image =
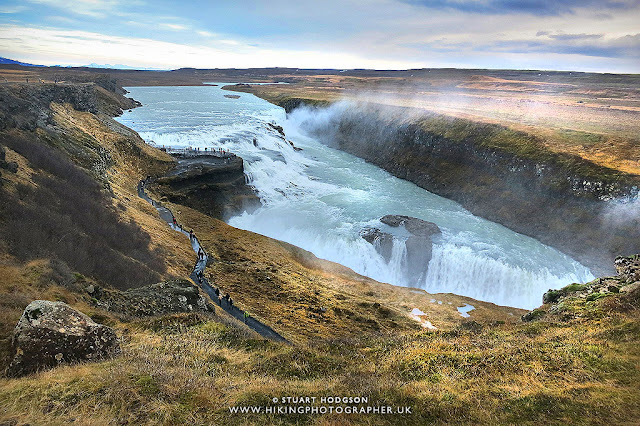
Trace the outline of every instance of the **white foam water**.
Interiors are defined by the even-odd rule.
[[[318,257],[337,262],[373,279],[398,285],[414,285],[430,292],[450,292],[504,305],[526,308],[539,306],[544,291],[574,282],[583,282],[593,278],[588,269],[558,251],[535,240],[473,215],[456,203],[431,193],[344,152],[330,148],[308,134],[307,127],[316,120],[325,120],[330,111],[295,110],[288,118],[282,109],[250,94],[238,93],[239,99],[224,98],[230,93],[214,86],[199,87],[151,87],[129,88],[132,97],[142,102],[144,106],[125,113],[118,121],[138,131],[145,140],[158,146],[226,149],[243,157],[248,182],[256,189],[263,206],[251,214],[244,213],[229,220],[231,225],[291,243],[312,252]],[[387,214],[404,214],[436,223],[443,231],[434,244],[432,258],[418,283],[410,283],[407,276],[406,235],[381,223],[378,219]],[[375,227],[395,234],[391,256],[388,262],[359,233],[366,227]],[[267,123],[283,125],[288,140],[303,151],[297,151]]]

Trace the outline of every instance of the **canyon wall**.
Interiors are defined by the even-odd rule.
[[[517,232],[533,237],[566,253],[591,268],[595,274],[610,273],[613,259],[619,255],[628,255],[640,251],[640,223],[637,216],[617,214],[617,206],[626,206],[617,200],[634,200],[640,186],[640,176],[627,174],[594,164],[579,157],[550,151],[538,137],[502,126],[437,115],[416,114],[415,110],[368,104],[337,104],[325,109],[308,109],[304,113],[320,116],[302,121],[304,128],[323,142],[362,158],[386,170],[395,176],[410,181],[427,190],[458,202],[473,213],[503,225]],[[289,100],[284,106],[291,113],[291,106],[302,103]]]

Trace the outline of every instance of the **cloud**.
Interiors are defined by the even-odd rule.
[[[160,24],[161,27],[167,28],[171,30],[182,31],[182,30],[186,30],[188,28],[186,26],[178,24],[166,23]]]
[[[452,10],[468,13],[493,14],[527,14],[541,16],[547,16],[569,14],[575,13],[579,9],[589,8],[600,11],[607,10],[631,10],[640,8],[639,0],[489,0],[485,1],[471,0],[400,0],[406,3],[431,9]]]
[[[640,58],[640,33],[620,37],[605,39],[603,34],[548,34],[546,39],[512,40],[499,41],[483,46],[477,46],[476,49],[499,51],[517,53],[550,53],[591,56],[593,57],[614,58],[624,57],[629,58]]]
[[[68,13],[86,16],[96,18],[103,18],[112,12],[118,10],[125,3],[121,0],[38,0],[27,0],[28,2],[40,5],[44,5],[49,7],[56,8]]]
[[[238,53],[233,61],[210,58],[206,62],[238,67],[240,63],[249,63],[249,67],[264,63],[308,67],[313,63],[322,68],[490,67],[515,67],[638,72],[637,55],[632,50],[637,47],[633,39],[624,41],[638,32],[640,10],[632,10],[640,0],[602,0],[602,8],[595,11],[595,0],[271,0],[269,3],[255,0],[236,0],[235,3],[194,0],[177,6],[170,0],[155,0],[145,7],[144,0],[24,0],[24,4],[39,2],[45,6],[34,11],[5,18],[5,23],[30,28],[47,28],[49,25],[76,35],[78,31],[100,33],[110,37],[151,40],[202,50],[205,47]],[[98,60],[91,57],[103,53],[94,48],[90,56],[74,63],[139,63],[145,57],[145,66],[195,66],[191,59],[189,63],[171,62],[161,55],[151,63],[146,54],[120,59]],[[35,47],[20,54],[37,51],[48,63],[64,63],[55,52],[65,51],[65,57],[77,57],[72,43],[49,51]],[[277,52],[271,61],[260,53],[252,65],[247,59],[250,52]],[[606,13],[610,19],[597,18],[598,13]],[[16,49],[7,45],[3,50]],[[35,39],[30,45],[39,46]],[[51,16],[60,16],[55,22]]]
[[[604,37],[604,34],[568,34],[560,33],[558,34],[548,34],[548,37],[555,40],[566,41],[581,40],[585,40],[600,39]]]
[[[395,61],[375,59],[344,53],[322,51],[274,49],[258,48],[233,40],[216,40],[205,46],[181,44],[142,38],[111,36],[94,32],[36,28],[12,25],[0,25],[0,56],[18,58],[44,64],[61,64],[82,65],[93,62],[98,63],[120,63],[142,67],[170,68],[189,67],[208,68],[286,67],[323,68],[329,65],[338,68],[375,68],[390,69],[418,67],[419,63],[408,61]],[[53,62],[48,58],[56,58]]]
[[[73,24],[77,23],[77,20],[75,19],[70,18],[66,16],[48,16],[46,19],[49,21],[53,21],[59,24],[59,23],[68,24]]]
[[[18,13],[23,12],[29,9],[29,8],[23,5],[3,5],[5,6],[0,6],[0,14],[14,14]]]

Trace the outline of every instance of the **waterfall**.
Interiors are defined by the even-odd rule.
[[[550,288],[557,288],[573,282],[583,282],[592,278],[588,269],[558,251],[535,240],[473,215],[456,203],[431,193],[346,153],[330,148],[314,137],[308,130],[325,126],[339,110],[299,111],[287,118],[283,110],[249,94],[241,94],[239,99],[223,98],[226,92],[217,87],[155,87],[151,88],[130,88],[131,95],[145,106],[124,114],[119,121],[138,131],[144,139],[158,146],[220,148],[236,153],[244,159],[247,179],[261,199],[262,207],[250,214],[245,213],[229,219],[229,224],[287,242],[313,252],[318,257],[342,264],[359,273],[380,281],[403,286],[412,285],[433,292],[449,292],[499,304],[528,308],[540,305],[543,292]],[[403,230],[389,227],[378,220],[386,214],[403,214],[436,223],[443,232],[434,243],[431,260],[424,267],[425,274],[415,283],[409,283],[407,275],[407,252]],[[359,233],[369,226],[394,235],[392,251],[388,262],[381,256],[375,245],[364,240]],[[286,139],[271,126],[271,122],[283,125]],[[295,150],[289,141],[303,150]]]

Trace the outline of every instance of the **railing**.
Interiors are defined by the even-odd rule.
[[[234,158],[237,156],[233,153],[225,150],[215,149],[203,149],[190,147],[184,148],[175,148],[162,146],[158,149],[173,156],[184,158],[189,158],[202,156],[206,156],[220,158]]]

